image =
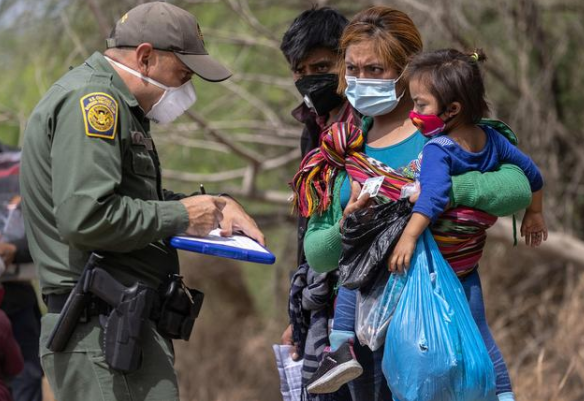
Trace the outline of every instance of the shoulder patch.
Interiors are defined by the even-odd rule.
[[[94,92],[85,96],[80,99],[80,104],[82,109],[85,127],[86,136],[92,137],[110,139],[114,139],[116,134],[118,107],[117,101],[113,97],[108,94],[100,92]]]

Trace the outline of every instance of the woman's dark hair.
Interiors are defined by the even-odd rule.
[[[489,107],[485,97],[485,91],[482,74],[478,63],[487,59],[481,48],[470,53],[463,53],[454,49],[445,49],[430,52],[421,53],[413,57],[409,63],[405,73],[408,81],[416,79],[427,85],[431,94],[437,99],[439,109],[442,113],[451,102],[460,102],[462,111],[454,118],[460,122],[476,124],[489,113]]]
[[[314,50],[318,48],[324,48],[332,50],[334,52],[338,52],[339,48],[339,41],[343,31],[348,22],[347,18],[336,10],[328,7],[315,8],[302,12],[292,23],[284,35],[280,47],[289,64],[294,68]]]

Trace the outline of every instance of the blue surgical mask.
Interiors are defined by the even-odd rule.
[[[352,76],[346,76],[347,87],[345,91],[345,95],[353,107],[358,111],[365,116],[374,116],[385,115],[395,109],[403,95],[397,96],[395,87],[400,78],[396,79],[373,79],[359,78]]]

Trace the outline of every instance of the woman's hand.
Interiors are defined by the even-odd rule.
[[[374,200],[370,199],[369,193],[363,194],[359,199],[359,195],[361,191],[361,187],[359,183],[355,181],[351,181],[351,193],[350,198],[343,212],[343,215],[339,223],[341,231],[345,220],[348,215],[356,211],[364,208],[370,206],[373,201]]]
[[[544,217],[542,212],[527,210],[523,218],[520,231],[522,237],[525,237],[525,242],[527,246],[536,247],[541,245],[542,241],[547,240],[548,232]]]

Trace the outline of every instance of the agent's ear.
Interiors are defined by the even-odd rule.
[[[457,116],[461,111],[462,107],[460,102],[455,101],[448,105],[444,114],[446,115],[448,119],[451,119]]]
[[[155,54],[153,46],[149,43],[141,43],[135,50],[136,64],[139,72],[148,77],[148,72],[154,58]]]

